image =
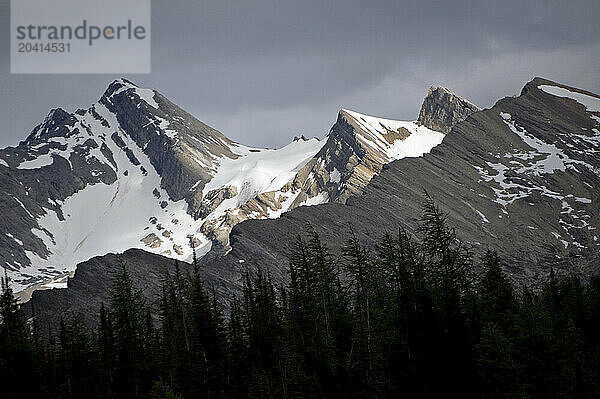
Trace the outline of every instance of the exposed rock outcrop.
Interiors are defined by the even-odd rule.
[[[430,87],[420,110],[417,122],[431,129],[445,133],[449,133],[453,126],[464,120],[473,113],[480,110],[480,108],[468,101],[460,97],[443,87],[439,86]]]

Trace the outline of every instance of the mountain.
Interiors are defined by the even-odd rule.
[[[335,251],[343,242],[351,225],[364,245],[372,246],[385,231],[394,232],[400,226],[415,234],[425,189],[449,216],[449,223],[456,228],[458,237],[471,246],[476,259],[489,248],[496,248],[513,282],[531,286],[548,274],[551,264],[557,273],[584,276],[599,272],[600,184],[600,96],[539,78],[525,84],[520,96],[501,99],[492,108],[476,112],[454,125],[441,143],[421,158],[406,158],[386,164],[364,189],[362,195],[349,198],[345,205],[332,203],[315,207],[294,209],[276,220],[247,222],[236,226],[230,236],[232,250],[224,257],[206,256],[207,268],[230,270],[229,279],[243,274],[245,269],[253,265],[269,270],[277,278],[285,278],[288,247],[283,243],[293,243],[296,236],[308,222]]]
[[[545,278],[552,267],[558,276],[573,274],[584,278],[599,271],[600,259],[598,232],[600,225],[600,96],[537,77],[523,88],[520,95],[499,100],[492,108],[478,111],[452,127],[441,143],[420,158],[403,158],[384,165],[362,190],[362,194],[349,197],[344,203],[336,201],[311,207],[299,207],[271,220],[249,220],[235,226],[230,233],[230,251],[225,255],[213,248],[202,260],[202,272],[224,303],[240,288],[243,276],[258,267],[268,271],[276,284],[287,279],[288,253],[295,238],[309,222],[333,251],[340,248],[351,225],[363,244],[372,248],[384,232],[394,232],[401,226],[416,234],[425,189],[447,215],[459,238],[469,245],[476,259],[489,248],[496,249],[503,260],[502,265],[514,283],[534,287]],[[62,309],[81,310],[70,305],[70,288],[48,291],[36,291],[32,298],[37,312],[52,320]],[[104,292],[108,290],[108,281],[95,278],[93,273],[77,273],[67,284],[75,286],[82,280]],[[330,134],[327,143],[344,134],[342,127],[350,125],[341,112],[334,128],[340,134]],[[86,304],[99,308],[98,296],[79,290],[76,296],[84,295]],[[104,262],[110,267],[115,268],[114,262]]]
[[[254,148],[235,143],[216,130],[204,124],[154,90],[141,88],[124,78],[111,83],[99,100],[88,108],[71,113],[56,108],[17,146],[0,150],[0,210],[6,217],[0,221],[0,259],[18,291],[26,298],[33,289],[65,287],[77,264],[96,256],[137,248],[179,260],[190,260],[193,246],[200,256],[211,250],[220,256],[230,250],[229,233],[234,226],[247,219],[277,218],[287,211],[300,206],[334,202],[344,203],[350,196],[359,194],[386,163],[406,157],[419,157],[441,142],[445,136],[416,122],[404,122],[372,117],[343,109],[325,140],[299,138],[278,150]]]

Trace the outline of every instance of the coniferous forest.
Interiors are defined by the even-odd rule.
[[[268,272],[260,269],[245,276],[242,293],[223,307],[210,287],[204,286],[195,260],[193,273],[166,272],[157,319],[135,289],[126,264],[119,265],[120,272],[114,276],[109,302],[100,311],[96,330],[87,328],[77,316],[62,319],[58,331],[49,331],[34,320],[25,320],[6,278],[2,283],[0,345],[0,398],[388,398],[411,397],[600,397],[600,277],[557,279],[548,265],[549,277],[537,291],[511,285],[501,268],[502,261],[492,249],[481,259],[474,259],[430,197],[425,198],[419,231],[387,233],[372,250],[362,246],[350,227],[340,254],[331,252],[310,225],[298,237],[289,256],[289,284],[275,287]]]

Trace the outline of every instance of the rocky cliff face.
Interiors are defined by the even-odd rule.
[[[468,101],[460,97],[441,86],[432,86],[429,89],[420,111],[417,122],[431,129],[445,133],[449,132],[455,124],[464,120],[471,114],[480,110],[480,108]]]
[[[206,125],[195,118],[154,90],[140,88],[125,79],[114,81],[107,89],[98,103],[114,115],[124,135],[131,139],[148,157],[152,165],[161,178],[161,187],[165,189],[173,201],[185,200],[190,206],[190,213],[194,214],[201,205],[202,199],[201,193],[204,186],[212,177],[212,173],[217,165],[215,160],[222,157],[237,158],[231,147],[234,143],[218,131]]]

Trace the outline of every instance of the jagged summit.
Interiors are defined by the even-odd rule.
[[[120,78],[112,81],[107,87],[105,91],[102,96],[103,97],[109,97],[116,91],[124,87],[138,87],[138,85],[137,85],[131,81],[125,78]]]
[[[360,194],[365,186],[369,183],[373,176],[380,172],[384,164],[406,157],[419,157],[441,142],[444,135],[412,122],[400,121],[374,117],[346,109],[340,109],[337,120],[329,132],[326,142],[317,154],[297,175],[310,177],[311,184],[305,191],[311,196],[320,190],[326,193],[328,201],[344,203],[351,196]]]
[[[70,113],[59,107],[50,111],[42,123],[36,126],[31,132],[22,144],[32,144],[39,143],[52,137],[68,137],[71,131],[65,127],[72,126],[75,122],[75,118]]]
[[[431,86],[422,104],[417,122],[422,125],[434,130],[448,134],[455,124],[466,119],[470,115],[474,112],[480,111],[481,109],[469,101],[455,94],[446,88],[441,86]]]
[[[110,83],[100,99],[101,103],[111,102],[112,98],[120,94],[124,93],[127,95],[121,96],[135,103],[137,107],[141,107],[143,102],[146,107],[148,106],[156,110],[159,110],[160,106],[156,99],[165,99],[162,95],[153,89],[143,88],[124,78],[120,78]],[[172,104],[164,104],[168,106]]]

